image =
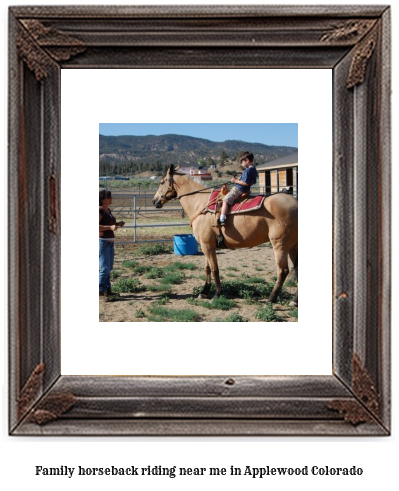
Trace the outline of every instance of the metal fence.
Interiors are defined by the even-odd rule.
[[[156,190],[152,191],[147,189],[147,193],[142,191],[136,194],[129,192],[112,192],[113,202],[112,211],[118,222],[122,220],[131,222],[122,228],[132,230],[131,240],[117,240],[117,244],[130,244],[173,241],[173,237],[147,240],[138,240],[139,230],[142,229],[165,227],[182,227],[191,225],[183,209],[178,201],[174,201],[165,205],[161,209],[156,209],[152,203],[152,200]],[[183,220],[170,222],[142,223],[142,218],[149,218],[162,219],[163,214],[174,215],[176,219],[180,218]],[[187,220],[183,221],[184,217]]]

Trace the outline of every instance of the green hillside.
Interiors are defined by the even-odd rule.
[[[179,164],[183,166],[202,165],[206,166],[213,165],[219,166],[228,161],[235,161],[238,155],[245,151],[250,151],[254,154],[256,163],[264,163],[295,152],[297,148],[293,147],[265,145],[260,143],[235,140],[229,140],[222,142],[215,142],[210,140],[180,135],[169,134],[158,136],[151,135],[145,136],[109,136],[99,135],[99,151],[100,175],[134,173],[147,170],[163,172],[170,164]]]

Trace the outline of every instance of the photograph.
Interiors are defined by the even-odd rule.
[[[288,123],[111,124],[101,123],[99,139],[99,252],[99,320],[105,322],[295,322],[298,318],[298,124]]]

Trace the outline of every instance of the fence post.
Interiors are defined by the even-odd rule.
[[[134,216],[133,236],[133,240],[135,244],[136,242],[136,197],[134,194],[133,198]]]

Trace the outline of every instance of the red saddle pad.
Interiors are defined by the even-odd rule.
[[[258,209],[262,206],[265,196],[263,195],[257,195],[251,196],[244,198],[240,197],[229,209],[228,214],[247,213]],[[209,199],[208,203],[207,210],[215,214],[216,208],[216,200],[221,190],[213,190]]]

